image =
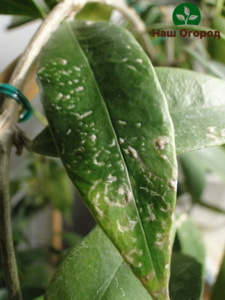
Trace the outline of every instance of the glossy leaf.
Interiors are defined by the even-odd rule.
[[[183,214],[178,217],[176,221],[177,233],[177,237],[179,242],[180,248],[180,252],[184,254],[188,255],[194,258],[200,263],[201,263],[203,267],[205,263],[205,249],[202,237],[196,225],[186,214]]]
[[[35,2],[32,0],[0,0],[0,14],[17,15],[21,15],[33,17],[41,18],[43,17],[43,13],[39,6],[37,6]]]
[[[225,255],[222,260],[219,272],[215,283],[213,288],[212,295],[210,299],[210,300],[214,300],[223,299],[225,298],[225,288],[224,290],[225,282]]]
[[[48,126],[42,130],[36,137],[33,141],[29,149],[29,150],[37,153],[43,155],[55,157],[58,157],[59,155],[54,142],[53,139],[51,132]]]
[[[76,16],[76,20],[80,20],[97,21],[102,20],[109,21],[112,12],[112,8],[108,6],[102,4],[96,3],[88,3]]]
[[[13,17],[10,23],[7,27],[7,29],[13,29],[20,26],[32,21],[36,18],[35,17],[25,16],[13,16]]]
[[[111,242],[100,228],[96,228],[92,233],[85,237],[83,241],[68,253],[62,262],[50,283],[45,295],[45,300],[58,299],[71,299],[75,300],[102,299],[115,299],[150,300],[152,299],[132,272],[128,266],[123,260],[119,253]]]
[[[55,32],[42,53],[38,75],[44,92],[42,100],[54,139],[61,158],[70,177],[77,187],[98,222],[119,250],[125,260],[131,265],[132,269],[155,299],[168,298],[167,286],[169,274],[170,252],[170,238],[176,190],[176,166],[173,129],[165,98],[150,61],[132,35],[123,29],[114,25],[102,22],[91,24],[82,22],[80,23],[65,23]]]
[[[224,97],[225,93],[225,81],[209,76],[190,71],[173,68],[156,68],[156,72],[164,92],[166,94],[171,115],[174,124],[176,136],[176,144],[177,154],[183,153],[203,148],[221,145],[225,143],[225,101]]]
[[[203,283],[203,267],[195,258],[179,253],[175,253],[172,258],[171,270],[170,289],[170,300],[200,300],[201,298]]]
[[[179,154],[195,150],[208,147],[221,145],[225,143],[225,121],[224,117],[225,113],[225,103],[224,99],[225,91],[225,85],[224,81],[210,76],[197,73],[191,71],[173,68],[165,68],[160,67],[155,68],[158,78],[168,101],[169,108],[175,129],[176,139],[176,148],[177,154]],[[31,146],[33,151],[46,155],[57,156],[51,136],[46,136],[44,133],[44,137],[42,140],[41,135],[35,139],[35,145]]]
[[[184,178],[184,180],[187,190],[190,194],[193,202],[198,203],[201,199],[206,183],[206,175],[205,166],[202,160],[197,154],[196,156],[196,151],[191,152],[183,154],[179,157],[179,160],[182,171]]]

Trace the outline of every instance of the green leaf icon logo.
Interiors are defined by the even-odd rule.
[[[198,8],[198,7],[193,4],[189,3],[182,3],[176,7],[173,13],[173,21],[175,25],[199,25],[199,24],[201,20],[201,14]]]

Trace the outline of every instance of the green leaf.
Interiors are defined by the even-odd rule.
[[[80,22],[78,23],[65,23],[55,32],[42,53],[38,75],[44,92],[42,100],[54,139],[67,172],[100,225],[119,250],[123,257],[131,266],[135,273],[155,299],[168,298],[168,282],[171,245],[170,238],[176,190],[176,165],[173,129],[167,106],[166,100],[149,59],[131,34],[120,27],[102,22],[92,24]]]
[[[201,264],[196,260],[192,257],[179,253],[177,253],[172,256],[171,270],[170,287],[170,300],[200,300],[201,298],[203,283],[203,268]]]
[[[196,151],[192,151],[194,152],[187,153],[180,155],[179,160],[180,164],[184,177],[184,181],[187,188],[187,190],[190,194],[192,198],[193,202],[198,203],[201,199],[206,183],[206,177],[205,166],[202,160],[199,156],[196,156]]]
[[[53,140],[53,138],[49,127],[47,126],[45,129],[40,132],[32,142],[31,147],[30,145],[29,150],[35,152],[39,154],[48,156],[57,157],[59,156],[58,151]]]
[[[167,98],[170,112],[174,124],[176,137],[176,144],[177,154],[179,154],[194,150],[225,144],[225,103],[224,99],[225,91],[225,81],[209,76],[190,71],[173,68],[156,68],[156,72],[164,92]]]
[[[212,291],[212,295],[210,299],[211,300],[225,299],[225,288],[224,290],[225,282],[225,255],[224,255],[220,268],[217,278]]]
[[[155,69],[161,85],[168,101],[169,108],[175,129],[176,139],[176,148],[177,154],[179,154],[203,148],[221,145],[225,143],[225,103],[224,99],[225,91],[225,85],[224,81],[210,76],[197,73],[192,71],[173,68],[165,68],[159,67]],[[45,132],[35,139],[32,150],[41,154],[53,156],[58,156],[51,137],[48,133],[48,128]]]
[[[36,4],[33,0],[0,0],[0,14],[17,15],[21,15],[33,17],[42,18],[43,16],[42,10]]]
[[[25,16],[13,16],[13,17],[10,24],[8,25],[7,29],[13,29],[20,26],[25,24],[36,19],[35,17]]]
[[[76,20],[86,20],[97,21],[101,20],[104,21],[109,21],[112,12],[112,8],[108,6],[102,4],[96,3],[90,3],[86,5],[85,6],[76,16]]]
[[[75,300],[102,299],[114,299],[118,300],[122,299],[143,300],[151,300],[151,298],[138,280],[133,274],[112,243],[100,228],[95,228],[79,245],[71,250],[66,256],[60,265],[56,273],[50,283],[45,295],[45,300],[58,299],[71,299]]]
[[[177,236],[179,243],[180,247],[180,251],[184,254],[188,255],[194,258],[200,263],[201,263],[203,267],[205,263],[205,249],[202,237],[196,225],[186,214],[182,214],[177,218],[176,222],[177,232]]]

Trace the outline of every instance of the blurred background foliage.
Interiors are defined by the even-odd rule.
[[[66,249],[77,244],[93,227],[95,223],[92,217],[80,201],[79,196],[72,186],[59,160],[55,158],[46,157],[32,153],[27,153],[20,165],[12,172],[11,185],[13,230],[21,283],[23,291],[24,299],[33,299],[43,294],[51,277]],[[206,209],[208,213],[212,212],[212,219],[223,215],[225,211],[225,198],[218,199],[213,197],[206,201],[206,192],[208,179],[212,174],[224,184],[225,178],[225,148],[222,146],[183,154],[178,157],[180,172],[178,190],[177,230],[174,246],[174,252],[180,251],[192,255],[198,262],[204,262],[205,252],[201,235],[195,223],[189,217],[196,206]],[[179,36],[172,38],[156,37],[151,39],[150,34],[152,29],[175,30],[172,20],[172,13],[177,4],[188,1],[166,0],[127,0],[127,4],[137,12],[145,23],[149,34],[149,41],[153,46],[154,51],[153,62],[155,66],[166,66],[183,68],[225,79],[225,39],[206,38],[202,39],[193,37],[183,38]],[[0,13],[13,15],[12,20],[8,27],[10,30],[38,18],[42,18],[60,1],[54,0],[37,1],[13,0],[8,4],[4,0],[4,9],[0,8]],[[225,0],[202,0],[200,1],[190,1],[198,6],[202,14],[202,20],[200,26],[212,30],[218,30],[225,35]],[[137,34],[129,23],[122,15],[103,5],[90,3],[77,15],[77,19],[98,20],[112,21],[130,30],[139,39]],[[48,244],[32,244],[28,228],[39,213],[47,210],[51,210],[47,217],[50,218],[51,236]],[[225,283],[225,265],[224,259],[217,279],[205,276],[206,286],[213,292],[210,299],[217,300],[225,298],[223,287]],[[0,300],[7,299],[7,294],[1,269],[0,270]],[[39,219],[35,226],[41,223],[43,219]],[[208,293],[204,298],[209,299]],[[216,280],[214,288],[212,284]]]

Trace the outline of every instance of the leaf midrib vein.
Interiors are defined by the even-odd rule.
[[[125,161],[124,156],[122,152],[121,147],[118,141],[118,136],[117,136],[115,128],[114,128],[110,113],[108,108],[104,100],[102,93],[95,77],[95,75],[85,54],[82,47],[78,42],[79,45],[81,49],[85,59],[88,65],[89,66],[93,76],[95,79],[96,85],[98,89],[102,99],[102,103],[105,107],[108,114],[109,119],[112,130],[113,130],[117,145],[118,150],[120,154],[122,160],[124,164],[127,176],[127,180],[132,191],[133,197],[134,195],[134,193],[132,185],[131,185],[129,173],[126,162]],[[158,280],[156,271],[154,264],[147,240],[146,236],[142,222],[142,220],[139,213],[135,199],[134,197],[134,202],[137,214],[138,217],[141,230],[142,231],[144,240],[147,247],[147,252],[148,250],[149,257],[151,260],[152,266],[154,267],[154,271],[156,276],[157,282]],[[69,31],[73,39],[77,40],[75,35],[70,24],[68,22],[68,25]],[[158,284],[159,286],[159,281]]]

